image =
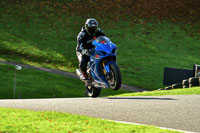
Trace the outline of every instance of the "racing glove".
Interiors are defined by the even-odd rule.
[[[81,51],[82,56],[83,55],[85,55],[89,56],[89,50],[87,49],[85,49]]]

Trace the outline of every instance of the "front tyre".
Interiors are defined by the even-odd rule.
[[[111,78],[107,79],[109,84],[110,84],[110,88],[114,90],[119,90],[120,89],[122,80],[121,79],[121,75],[120,70],[117,64],[116,63],[112,63],[111,65],[110,63],[110,77]]]
[[[101,88],[94,87],[93,85],[89,86],[85,86],[86,88],[85,96],[86,95],[88,97],[93,97],[94,98],[99,96],[101,92]]]

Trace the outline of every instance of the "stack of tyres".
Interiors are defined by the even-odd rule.
[[[189,80],[183,80],[182,83],[183,88],[189,88]]]
[[[189,87],[191,87],[200,86],[200,78],[198,77],[191,77],[193,78],[189,78],[188,83],[189,81]]]
[[[183,87],[182,83],[176,83],[178,84],[173,84],[172,86],[172,90],[173,89],[183,88]]]
[[[172,86],[167,86],[169,87],[165,87],[164,90],[171,90],[172,88]]]
[[[183,80],[182,83],[173,84],[173,85],[165,87],[164,90],[168,90],[182,88],[188,88],[198,86],[200,86],[200,77],[191,77],[191,78]]]
[[[164,90],[169,90],[174,89],[183,88],[183,87],[182,83],[176,83],[178,84],[174,84],[170,86],[165,87]]]

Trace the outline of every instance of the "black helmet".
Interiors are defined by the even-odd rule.
[[[96,33],[98,25],[98,23],[95,19],[91,18],[89,20],[88,18],[85,24],[85,27],[87,31],[89,34],[93,34]]]

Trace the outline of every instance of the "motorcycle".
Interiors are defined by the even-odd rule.
[[[85,82],[86,92],[86,96],[94,97],[98,97],[99,96],[101,92],[101,88],[110,88],[114,90],[118,90],[120,89],[122,80],[121,79],[121,75],[120,70],[116,62],[116,54],[117,48],[115,44],[111,42],[111,41],[108,37],[104,36],[100,36],[98,37],[92,41],[92,43],[95,47],[94,49],[89,51],[89,54],[90,60],[88,63],[87,68],[88,80],[87,81],[83,80],[83,75],[82,74],[80,70],[81,69],[76,69],[76,73],[80,80],[82,80],[84,82]]]

